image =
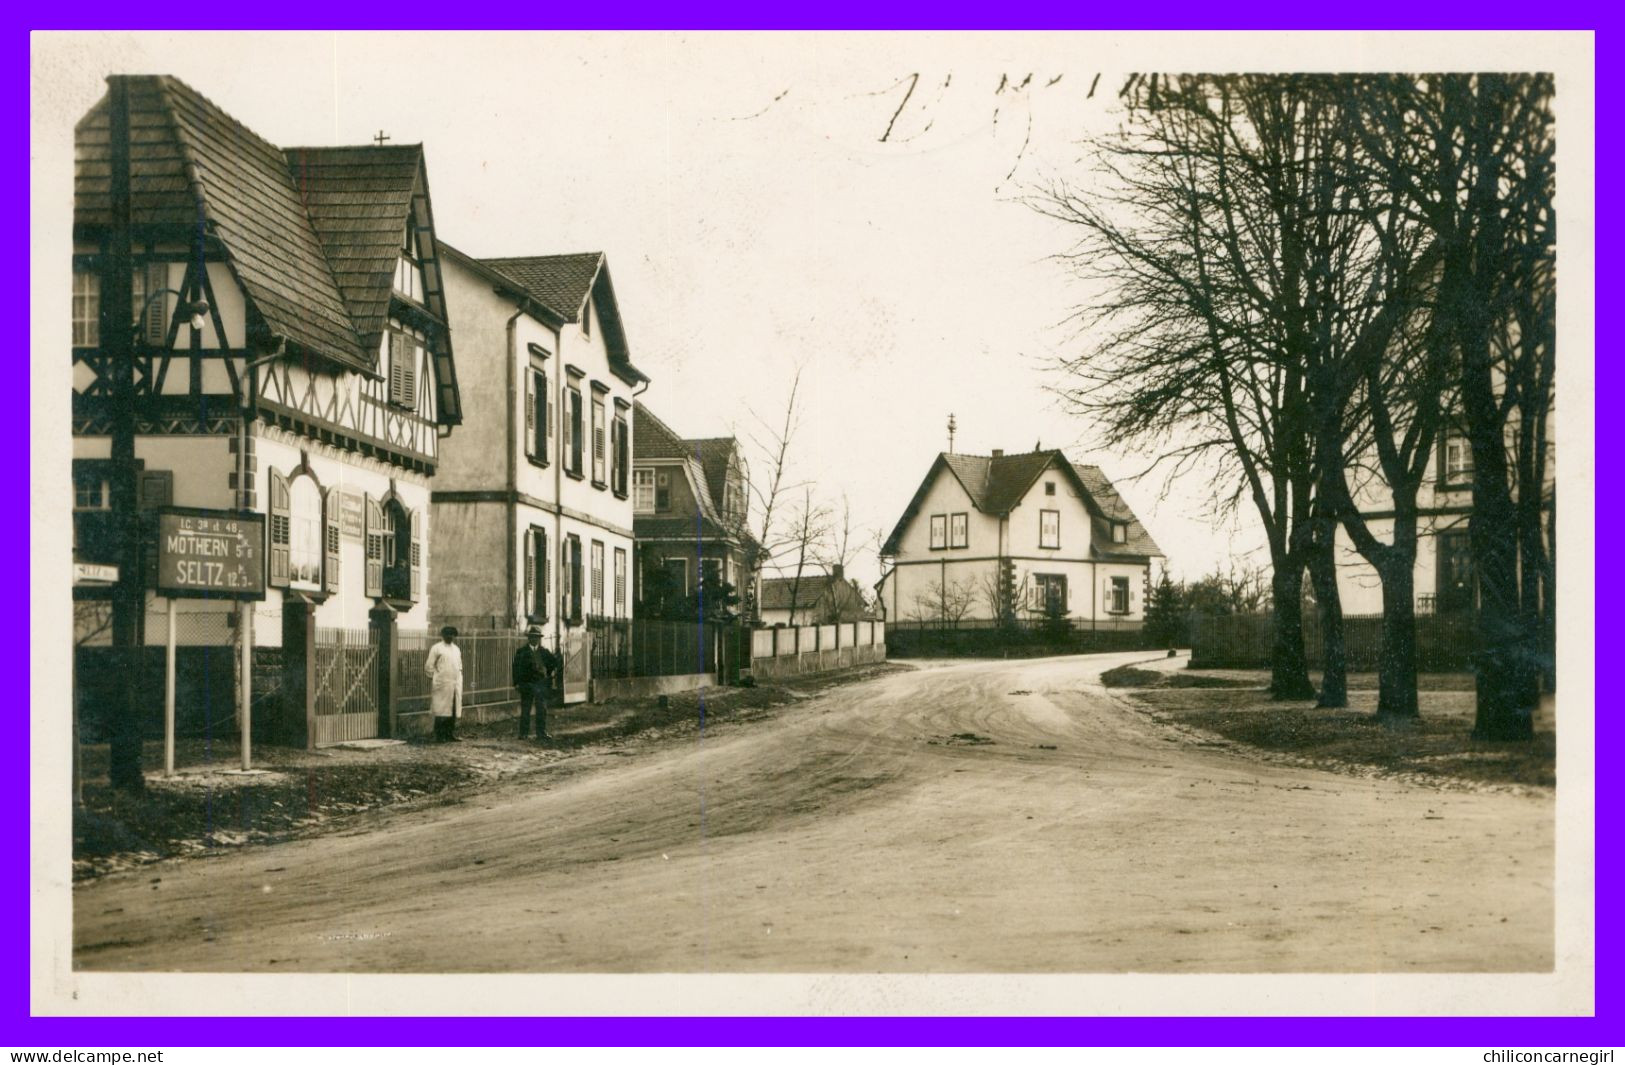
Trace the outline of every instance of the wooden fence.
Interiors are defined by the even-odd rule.
[[[1193,668],[1261,669],[1270,667],[1273,636],[1272,615],[1241,615],[1215,616],[1192,614],[1190,625]],[[1427,672],[1460,672],[1472,669],[1472,655],[1476,642],[1474,614],[1417,615],[1417,668]],[[1375,671],[1378,667],[1383,619],[1379,616],[1348,616],[1344,618],[1347,669],[1351,671]],[[1309,611],[1303,621],[1305,648],[1310,668],[1322,667],[1320,618]]]

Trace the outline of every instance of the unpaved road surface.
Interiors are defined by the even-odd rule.
[[[1541,971],[1553,965],[1553,801],[1549,794],[1447,791],[1252,760],[1166,731],[1097,683],[1100,671],[1143,654],[937,665],[831,691],[764,721],[725,726],[633,751],[593,769],[497,790],[463,805],[389,816],[359,832],[146,867],[75,889],[75,965],[86,970],[411,971],[1075,971]]]

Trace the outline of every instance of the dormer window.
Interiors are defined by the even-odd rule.
[[[1111,525],[1111,541],[1115,544],[1125,544],[1127,540],[1127,526],[1125,523],[1113,522]]]
[[[396,266],[393,287],[396,294],[414,302],[422,302],[424,289],[422,274],[422,266],[415,225],[409,221],[405,230],[402,246]]]

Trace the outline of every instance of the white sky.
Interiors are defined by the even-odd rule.
[[[884,534],[893,526],[946,437],[947,414],[957,415],[959,452],[1024,451],[1039,443],[1104,467],[1167,553],[1174,573],[1195,577],[1262,545],[1255,521],[1217,527],[1201,513],[1210,485],[1190,476],[1158,502],[1159,479],[1129,481],[1142,459],[1088,450],[1089,427],[1061,412],[1045,389],[1054,354],[1082,342],[1060,324],[1082,294],[1050,256],[1067,248],[1072,235],[1013,200],[1034,182],[1053,176],[1087,177],[1079,138],[1112,124],[1115,93],[1131,57],[1120,45],[1086,35],[784,35],[290,34],[36,35],[36,141],[71,138],[71,123],[100,97],[107,73],[172,73],[278,146],[366,143],[380,128],[396,143],[424,143],[439,235],[477,256],[606,251],[635,363],[654,379],[644,399],[678,431],[691,437],[740,434],[759,480],[766,468],[747,438],[762,435],[752,412],[777,423],[795,365],[803,365],[803,410],[792,462],[826,502],[850,501],[853,523]],[[852,568],[866,586],[879,575],[871,549]],[[914,72],[920,81],[882,143]],[[1153,64],[1168,57],[1142,48],[1132,53]]]

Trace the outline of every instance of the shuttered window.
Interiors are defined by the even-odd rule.
[[[627,564],[627,552],[622,548],[614,548],[614,617],[619,618],[626,617],[627,598],[626,594]]]
[[[291,535],[290,499],[288,482],[285,476],[272,468],[269,472],[270,494],[269,507],[270,574],[269,583],[276,587],[288,587],[290,574],[289,558]]]
[[[421,345],[416,339],[396,332],[390,332],[388,344],[389,354],[388,380],[389,402],[395,405],[410,409],[416,406],[418,361],[421,357]]]
[[[545,466],[549,460],[549,397],[547,373],[537,369],[531,369],[526,372],[526,392],[524,404],[526,455],[531,461]]]
[[[591,419],[592,445],[593,450],[592,461],[592,483],[598,487],[605,487],[606,479],[606,442],[605,405],[601,396],[595,394],[592,400]]]
[[[383,595],[383,574],[386,543],[390,537],[390,531],[386,523],[383,509],[379,501],[368,495],[365,500],[365,520],[364,533],[365,555],[364,580],[365,596],[380,599]]]
[[[340,513],[341,505],[339,488],[335,485],[327,490],[324,502],[325,531],[324,586],[328,592],[338,592],[340,587]]]
[[[594,617],[603,617],[605,613],[604,607],[605,565],[605,546],[603,542],[595,540],[590,544],[591,612]]]
[[[547,621],[550,569],[546,529],[532,526],[527,532],[524,553],[524,593],[523,612],[531,620],[538,623]]]

